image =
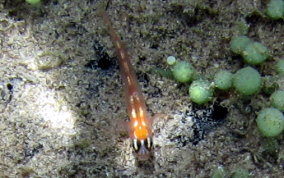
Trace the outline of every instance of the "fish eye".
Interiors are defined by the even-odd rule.
[[[132,142],[132,146],[135,152],[139,154],[143,154],[150,151],[152,149],[153,143],[152,138],[150,137],[146,138],[148,139],[143,140],[133,139]]]
[[[151,137],[149,137],[145,140],[145,144],[148,149],[151,150],[153,145],[153,142]]]
[[[135,152],[138,152],[141,146],[141,142],[139,140],[135,139],[133,139],[132,142],[132,147],[133,147]]]

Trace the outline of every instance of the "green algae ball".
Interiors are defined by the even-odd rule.
[[[216,87],[217,88],[221,90],[226,90],[230,88],[231,88],[232,84],[232,80],[233,74],[230,72],[226,70],[220,70],[219,72],[215,74],[214,78],[214,82]]]
[[[262,63],[269,57],[269,53],[267,48],[265,46],[258,42],[251,42],[253,43],[249,43],[245,48],[242,54],[243,57],[245,62],[252,65],[257,65]]]
[[[274,92],[270,97],[270,98],[272,105],[273,106],[278,109],[284,112],[284,90],[278,90]]]
[[[210,87],[210,82],[206,80],[200,79],[198,80],[193,81],[189,88],[189,95],[191,100],[195,103],[200,104],[204,104],[211,100],[213,95],[213,90],[211,86]]]
[[[257,126],[262,135],[266,137],[273,137],[277,136],[283,131],[284,127],[284,117],[282,113],[277,109],[273,108],[266,108],[264,109],[263,109],[259,112],[256,120]]]
[[[26,0],[26,2],[32,5],[35,5],[40,3],[42,1],[40,0]]]
[[[248,170],[243,168],[238,168],[238,169],[234,171],[233,175],[230,177],[235,178],[249,178],[250,176],[250,174]]]
[[[221,166],[218,166],[218,167],[214,169],[212,173],[211,178],[223,178],[227,177],[225,169]]]
[[[176,62],[176,58],[173,56],[168,56],[167,59],[167,64],[170,65],[174,65]]]
[[[246,67],[237,71],[233,76],[233,85],[236,90],[240,93],[244,95],[250,95],[254,94],[258,92],[261,86],[261,78],[259,72],[251,67]]]
[[[191,81],[193,77],[194,72],[194,68],[193,67],[189,62],[185,61],[179,61],[178,63],[177,61],[172,70],[174,78],[178,81],[184,83]]]
[[[276,66],[276,70],[278,74],[283,75],[284,75],[284,59],[281,59],[277,61]]]
[[[232,51],[237,54],[242,54],[242,53],[248,44],[252,42],[253,41],[246,36],[239,36],[234,38],[233,38],[230,43],[230,47],[231,51]]]
[[[272,0],[268,3],[266,11],[267,16],[271,18],[272,19],[276,20],[279,19],[284,18],[284,1],[282,0]]]

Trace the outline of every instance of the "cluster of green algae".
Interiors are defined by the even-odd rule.
[[[189,94],[192,101],[198,104],[205,104],[213,98],[213,93],[215,88],[221,90],[228,91],[232,86],[241,96],[252,96],[256,94],[261,90],[262,84],[262,79],[260,73],[254,67],[255,65],[259,65],[268,59],[269,55],[268,50],[265,46],[258,42],[255,42],[245,36],[239,36],[232,39],[231,44],[231,49],[235,54],[240,54],[248,65],[252,65],[240,69],[234,74],[226,70],[221,70],[215,74],[214,79],[212,83],[205,79],[197,79],[192,82],[189,87]],[[256,120],[259,130],[264,137],[275,137],[284,131],[284,117],[282,113],[284,110],[284,91],[278,90],[271,95],[271,102],[273,107],[263,108],[259,113]],[[189,62],[183,61],[181,62],[176,62],[173,68],[173,76],[177,81],[186,83],[192,81],[195,70]],[[279,75],[283,75],[283,60],[278,60],[275,66],[275,68]]]
[[[192,102],[199,104],[205,104],[213,99],[214,90],[218,90],[230,92],[232,88],[243,97],[253,97],[263,89],[263,90],[267,89],[267,86],[263,86],[265,77],[261,77],[261,73],[257,70],[258,66],[264,64],[265,61],[272,58],[269,53],[269,51],[262,43],[255,41],[244,35],[242,35],[232,38],[230,45],[231,51],[236,54],[241,56],[246,64],[246,67],[240,69],[234,73],[234,74],[227,70],[221,70],[216,73],[212,82],[199,76],[191,63],[187,61],[178,61],[172,56],[168,57],[167,62],[171,66],[172,77],[179,82],[186,84],[189,84],[189,95]],[[284,110],[284,90],[277,90],[278,86],[273,88],[274,93],[270,97],[269,107],[265,107],[258,112],[256,120],[256,123],[261,135],[267,138],[274,138],[282,133],[284,129],[284,118],[283,114]],[[284,0],[272,0],[267,6],[266,15],[273,20],[284,19]],[[284,59],[275,59],[276,61],[274,68],[277,73],[277,77],[273,78],[280,79],[284,77]]]
[[[256,121],[259,130],[262,135],[266,137],[274,137],[279,135],[283,132],[284,128],[284,117],[282,112],[284,107],[284,95],[282,90],[277,90],[271,95],[272,107],[263,108],[258,114]],[[239,36],[232,39],[231,44],[231,50],[235,53],[241,55],[246,63],[253,66],[262,64],[268,59],[269,55],[268,49],[263,45],[261,43],[252,41],[251,39],[245,36]],[[246,67],[236,72],[235,76],[233,80],[234,86],[238,92],[244,95],[252,95],[257,93],[261,88],[262,81],[259,72],[255,69],[251,67]],[[282,64],[284,60],[278,60],[275,66],[275,68],[279,75],[283,75],[283,68]]]
[[[214,91],[215,89],[225,91],[229,91],[232,87],[242,96],[251,97],[257,94],[263,86],[263,79],[257,69],[256,71],[256,66],[261,65],[271,57],[268,50],[262,43],[255,41],[244,35],[233,37],[230,43],[230,47],[232,52],[242,57],[247,66],[238,70],[233,74],[227,70],[221,70],[216,73],[212,82],[206,79],[197,77],[196,71],[191,63],[187,61],[175,61],[172,56],[167,59],[168,64],[173,66],[172,68],[173,78],[182,83],[191,83],[188,90],[191,101],[198,104],[205,104],[213,99]],[[277,90],[271,95],[270,100],[271,106],[264,108],[259,112],[256,120],[258,128],[261,134],[266,137],[275,137],[284,131],[284,117],[282,112],[284,111],[284,90]],[[284,0],[271,0],[267,6],[266,13],[268,17],[274,20],[283,19],[284,13]],[[274,67],[279,76],[284,76],[284,59],[278,59]]]
[[[186,61],[175,61],[171,55],[166,62],[170,65],[173,65],[172,72],[174,79],[182,83],[191,83],[188,90],[191,101],[198,104],[205,104],[213,99],[214,89],[226,91],[233,87],[240,95],[250,97],[258,93],[261,89],[263,82],[259,71],[254,68],[257,65],[263,64],[269,57],[269,51],[264,45],[259,42],[256,42],[246,36],[237,36],[232,39],[230,45],[232,52],[236,54],[241,55],[245,62],[248,66],[240,69],[233,74],[227,70],[221,70],[215,74],[213,82],[202,78],[196,79],[196,71],[190,62]],[[281,111],[284,111],[284,91],[278,90],[271,95],[271,102],[273,107],[263,108],[259,113],[256,120],[260,133],[266,137],[275,137],[284,131],[284,117]],[[281,77],[284,72],[284,59],[279,59],[275,65],[275,69]]]

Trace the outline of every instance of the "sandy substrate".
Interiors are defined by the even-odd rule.
[[[125,131],[124,121],[127,117],[126,108],[123,101],[122,88],[118,67],[111,42],[100,19],[96,13],[97,6],[95,1],[80,1],[54,0],[45,2],[38,7],[27,6],[23,1],[8,1],[0,0],[0,148],[0,177],[178,177],[210,177],[217,168],[223,168],[229,177],[239,170],[245,170],[253,177],[282,177],[284,172],[284,151],[283,134],[272,142],[277,148],[268,152],[268,141],[260,136],[255,123],[256,112],[268,104],[269,95],[262,92],[250,98],[241,98],[233,91],[226,93],[218,93],[214,101],[205,106],[196,106],[191,103],[187,93],[187,85],[182,85],[172,80],[153,73],[153,69],[167,69],[165,61],[167,56],[172,55],[181,60],[189,60],[202,77],[209,79],[220,69],[227,69],[233,72],[246,65],[242,62],[241,57],[233,55],[229,48],[229,43],[232,37],[246,31],[245,24],[249,26],[247,33],[249,37],[264,44],[270,51],[272,58],[262,66],[257,67],[263,76],[276,77],[273,67],[276,60],[284,56],[284,20],[273,21],[262,15],[267,1],[244,0],[232,1],[225,0],[219,1],[204,0],[192,1],[147,1],[113,0],[109,5],[108,12],[115,28],[125,42],[132,57],[132,62],[136,70],[151,115],[158,113],[164,117],[154,120],[154,142],[153,159],[146,162],[137,161],[133,155],[130,142]],[[278,77],[275,82],[284,90],[284,78]]]

